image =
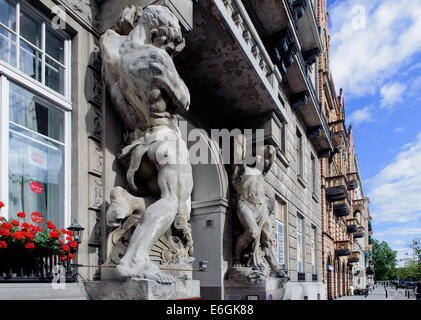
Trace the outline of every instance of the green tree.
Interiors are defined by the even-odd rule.
[[[397,252],[390,247],[387,242],[383,241],[379,242],[378,240],[373,239],[373,255],[375,276],[377,280],[390,280],[395,277],[395,272],[397,261]]]

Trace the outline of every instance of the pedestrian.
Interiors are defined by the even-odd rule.
[[[416,285],[415,288],[416,301],[417,300],[421,300],[421,278]]]
[[[354,289],[352,285],[350,285],[349,289],[351,297],[352,296],[354,295]]]

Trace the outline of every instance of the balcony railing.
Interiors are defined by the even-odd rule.
[[[326,195],[327,201],[332,202],[334,202],[344,200],[348,198],[347,191],[346,182],[345,178],[342,174],[341,176],[327,177],[326,180]]]
[[[359,262],[360,258],[360,252],[358,251],[353,251],[349,257],[348,260],[349,263],[354,263]]]
[[[343,240],[341,241],[336,241],[336,245],[335,254],[337,256],[349,256],[351,253],[351,242],[348,240]]]
[[[363,238],[365,234],[364,231],[364,227],[360,226],[359,225],[357,232],[354,233],[354,239],[359,238]]]
[[[358,232],[359,231],[358,227],[358,223],[357,219],[353,218],[354,219],[348,219],[347,222],[347,231],[349,234]]]
[[[357,173],[351,173],[346,177],[348,178],[346,184],[347,184],[347,188],[349,191],[354,190],[358,187]]]

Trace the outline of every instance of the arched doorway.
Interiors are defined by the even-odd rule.
[[[346,289],[350,286],[348,286],[347,277],[347,269],[345,263],[343,263],[342,266],[342,292],[344,296],[347,295],[348,290]]]
[[[332,300],[334,295],[333,292],[333,272],[335,272],[331,270],[332,268],[332,260],[330,255],[329,254],[327,261],[327,281],[326,286],[327,284],[327,298],[328,300]]]
[[[200,280],[202,299],[222,300],[224,296],[224,275],[231,259],[231,221],[228,212],[228,177],[222,160],[222,156],[218,145],[211,139],[209,135],[196,120],[191,118],[187,119],[183,118],[179,121],[180,130],[190,152],[190,160],[192,164],[193,180],[194,184],[192,195],[191,223],[195,263],[194,269],[198,269],[197,265],[202,261],[208,261],[208,272],[193,272],[193,279]],[[220,268],[223,264],[227,268]],[[182,120],[186,120],[181,124]]]

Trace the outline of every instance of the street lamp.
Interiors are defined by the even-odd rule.
[[[74,233],[74,239],[79,245],[82,239],[84,229],[85,230],[75,219],[73,222],[67,229]]]

